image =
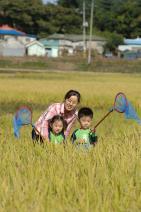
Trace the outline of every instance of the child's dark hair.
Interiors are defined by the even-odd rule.
[[[65,98],[65,100],[70,98],[72,96],[76,96],[78,100],[78,104],[80,102],[81,96],[79,92],[75,90],[69,90],[65,95],[64,100]]]
[[[56,115],[52,117],[53,118],[49,120],[49,130],[52,131],[52,129],[51,125],[56,121],[61,121],[63,123],[63,127],[62,132],[64,132],[64,131],[67,127],[67,123],[61,115]]]
[[[93,112],[90,108],[86,107],[84,107],[80,109],[78,113],[78,119],[79,119],[85,116],[89,116],[92,120],[93,116]]]

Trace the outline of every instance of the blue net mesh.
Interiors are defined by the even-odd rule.
[[[32,113],[30,109],[25,107],[23,107],[19,109],[14,117],[13,121],[14,133],[15,136],[18,137],[20,136],[20,128],[24,125],[26,125],[31,124],[32,120]]]
[[[13,119],[13,123],[14,133],[15,137],[19,138],[20,136],[20,129],[22,125],[20,125],[22,124],[17,121],[15,115]]]
[[[116,109],[117,111],[122,113],[125,112],[127,105],[127,100],[124,94],[120,93],[116,96],[114,107],[115,111]]]
[[[119,93],[119,95],[118,93],[115,99],[114,109],[119,112],[124,113],[126,119],[131,119],[135,120],[138,124],[141,124],[141,121],[132,105],[131,104],[126,98],[126,97],[123,93]]]
[[[128,100],[128,104],[125,110],[125,114],[124,112],[125,118],[129,119],[133,119],[134,120],[139,124],[141,124],[141,120],[138,116],[135,110],[130,102]]]

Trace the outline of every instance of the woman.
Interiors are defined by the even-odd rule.
[[[65,94],[64,101],[61,103],[57,103],[50,105],[47,109],[40,117],[35,124],[36,132],[34,129],[32,132],[32,136],[33,140],[37,140],[39,139],[39,135],[38,134],[40,133],[43,139],[48,139],[48,130],[49,126],[48,123],[51,118],[56,115],[61,115],[64,119],[66,122],[67,126],[65,132],[65,137],[67,137],[68,136],[71,129],[77,118],[78,110],[77,112],[77,107],[80,102],[80,100],[81,96],[79,92],[74,90],[70,90]],[[38,131],[39,133],[37,133]]]

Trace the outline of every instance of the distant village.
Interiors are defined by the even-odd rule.
[[[90,43],[88,35],[87,37],[86,35],[85,42],[83,35],[78,35],[70,34],[66,35],[62,34],[55,34],[51,35],[46,38],[38,39],[35,35],[31,35],[20,31],[7,25],[2,25],[0,28],[0,56],[6,57],[7,56],[22,57],[27,56],[31,56],[50,57],[55,58],[65,55],[63,54],[70,56],[74,55],[78,52],[82,52],[84,49],[84,45],[86,49],[87,50],[91,44],[92,49],[96,51],[98,54],[103,55],[104,51],[104,47],[106,43],[106,38],[95,36],[92,37],[92,41]],[[141,38],[137,38],[135,39],[124,39],[124,45],[122,45],[118,46],[118,57],[120,57],[126,59],[134,59],[141,58]],[[113,57],[112,53],[110,52],[106,52],[104,57]]]

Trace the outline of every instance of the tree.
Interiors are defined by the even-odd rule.
[[[48,4],[44,5],[41,0],[0,0],[0,25],[4,24],[8,24],[26,32],[29,34],[36,34],[39,36],[45,36],[52,33],[82,33],[82,16],[83,0],[58,0],[58,4]],[[133,0],[135,1],[127,0],[94,0],[94,26],[98,31],[103,32],[107,31],[116,33],[121,34],[125,37],[132,37],[141,36],[141,0]],[[90,18],[91,0],[85,0],[86,4],[86,21],[89,22]]]
[[[118,46],[122,44],[123,44],[123,37],[120,35],[115,34],[117,33],[111,33],[109,36],[108,40],[105,46],[105,51],[108,51],[106,50],[113,52],[114,54],[118,53],[116,51]]]
[[[58,0],[58,5],[60,5],[64,7],[70,8],[75,7],[73,8],[78,8],[79,6],[78,0]]]
[[[81,27],[82,23],[81,18],[78,13],[71,8],[64,8],[61,6],[49,5],[51,6],[46,7],[46,10],[48,25],[50,29],[52,25],[53,26],[57,29],[54,30],[55,33],[80,33],[81,29]],[[50,32],[53,33],[53,32],[54,31]]]
[[[17,28],[25,31],[28,33],[36,33],[36,21],[39,17],[41,12],[43,12],[43,5],[41,0],[33,0],[29,1],[25,0],[26,1],[20,0],[7,0],[4,4],[4,1],[0,1],[0,6],[1,10],[0,17],[0,24],[8,24],[12,26],[16,26]]]

